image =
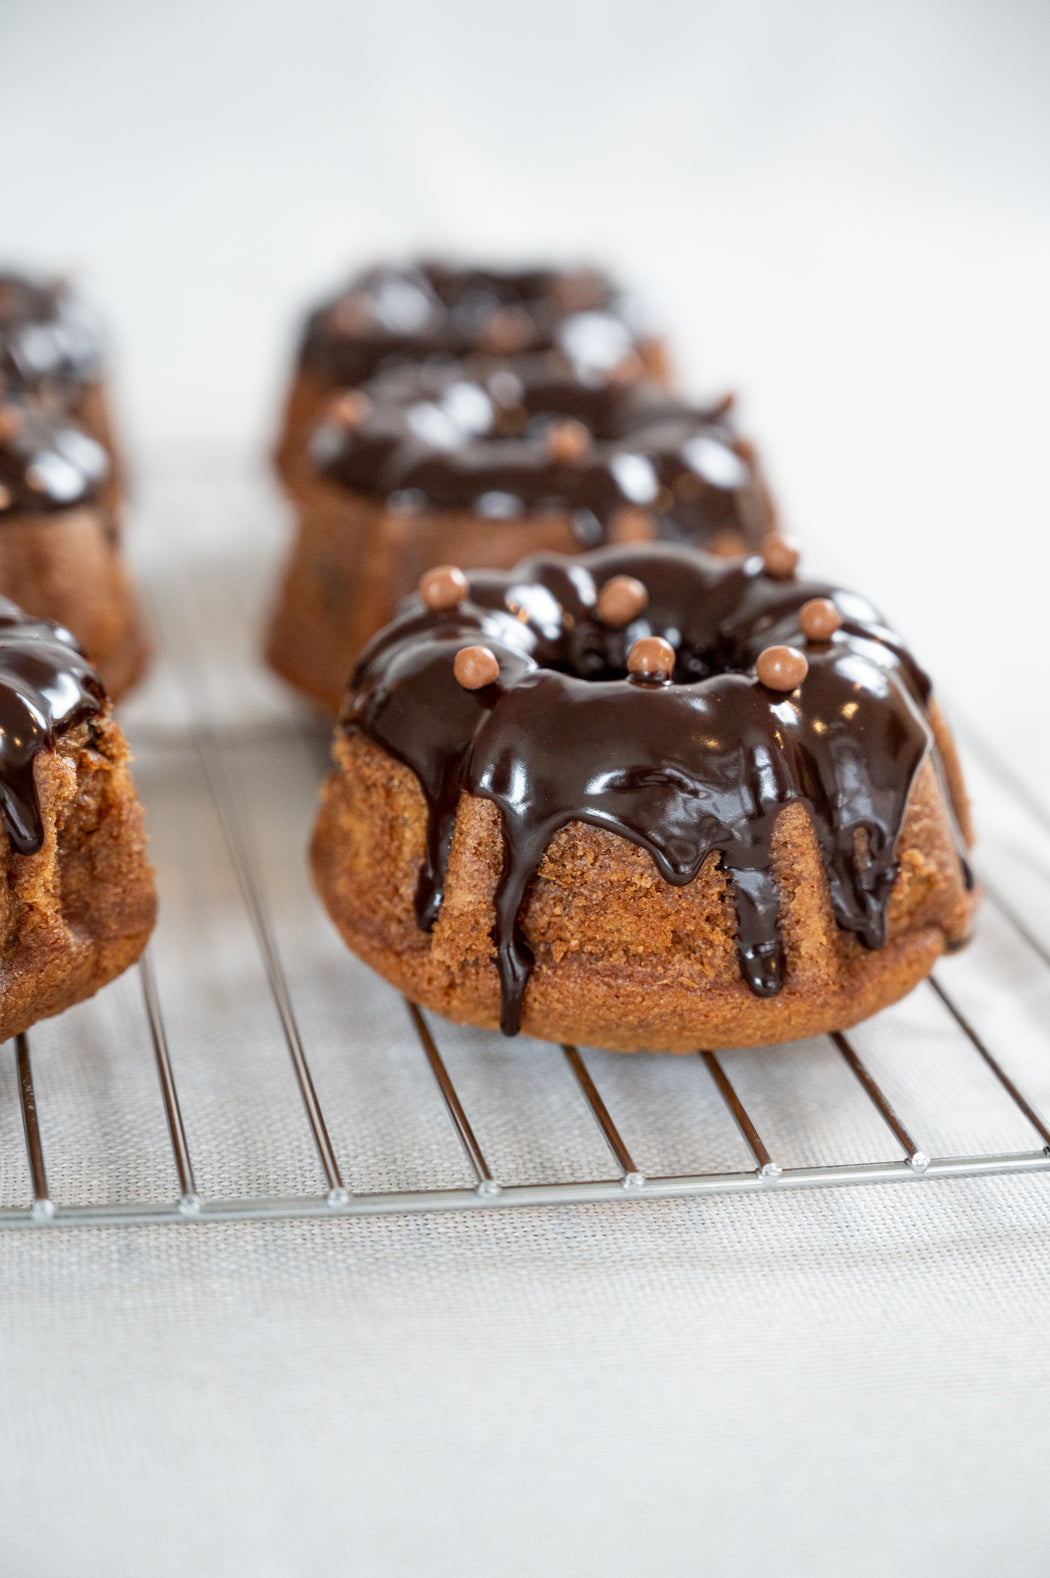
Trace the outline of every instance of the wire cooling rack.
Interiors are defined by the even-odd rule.
[[[671,1059],[626,1058],[568,1045],[555,1049],[455,1029],[403,1001],[344,953],[308,892],[301,859],[325,754],[325,736],[260,674],[253,653],[261,578],[230,562],[165,585],[157,608],[164,652],[150,694],[128,718],[160,876],[163,921],[136,975],[3,1048],[0,1093],[22,1120],[0,1125],[0,1227],[38,1228],[475,1211],[866,1184],[913,1184],[980,1174],[1050,1171],[1050,1130],[1039,1109],[1050,1101],[1050,1045],[1044,1029],[1050,998],[1050,820],[988,755],[969,752],[978,799],[993,802],[997,826],[1009,828],[975,947],[939,969],[906,1003],[853,1032],[787,1047]],[[533,1129],[522,1159],[517,1130]]]

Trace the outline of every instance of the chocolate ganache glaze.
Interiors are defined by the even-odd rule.
[[[509,573],[473,572],[458,607],[429,607],[415,598],[363,653],[342,718],[347,733],[360,732],[414,772],[425,795],[430,823],[417,894],[417,922],[428,930],[438,915],[459,797],[464,793],[493,800],[500,813],[505,857],[494,901],[504,1034],[516,1034],[533,959],[519,923],[529,888],[553,836],[572,820],[611,830],[649,851],[665,881],[684,886],[716,851],[733,882],[741,975],[756,996],[774,996],[783,984],[785,963],[771,845],[775,820],[786,805],[801,801],[810,813],[823,856],[835,920],[873,950],[884,944],[898,841],[914,776],[935,745],[927,710],[930,682],[864,598],[824,584],[770,576],[759,557],[732,562],[663,544],[600,550],[574,559],[536,556]],[[636,616],[615,629],[598,617],[601,591],[616,577],[630,577],[648,594],[604,601]],[[764,655],[766,675],[804,674],[792,691],[763,684],[755,671]],[[495,657],[499,677],[469,689],[489,671],[475,652]],[[826,641],[804,636],[805,626],[831,630]],[[665,641],[674,674],[659,678]],[[819,598],[817,619],[802,611]]]
[[[357,386],[391,358],[417,362],[435,354],[459,357],[483,351],[504,355],[558,347],[581,377],[601,375],[616,367],[626,370],[647,338],[634,302],[601,272],[592,269],[504,271],[425,262],[415,266],[378,266],[356,276],[345,290],[316,309],[307,320],[300,348],[300,364],[339,386]]]
[[[110,474],[110,462],[103,447],[62,413],[53,413],[36,404],[10,403],[0,404],[0,524],[6,515],[48,513],[98,499]]]
[[[0,377],[10,384],[32,387],[40,383],[77,386],[94,381],[100,376],[102,353],[99,326],[90,309],[61,281],[45,282],[12,272],[0,273]]]
[[[49,621],[30,618],[6,598],[0,598],[0,815],[13,847],[21,856],[37,852],[43,845],[44,833],[32,766],[39,752],[53,747],[59,735],[100,710],[106,700],[103,685],[70,632]]]
[[[773,508],[750,445],[735,432],[730,399],[707,409],[694,407],[651,384],[581,383],[556,355],[523,356],[511,365],[491,361],[434,364],[390,370],[336,404],[312,436],[310,454],[317,471],[344,487],[385,498],[397,509],[469,509],[496,522],[529,514],[568,514],[581,547],[592,547],[606,539],[628,509],[652,518],[646,536],[711,543],[721,535],[733,546],[757,547],[773,528]]]

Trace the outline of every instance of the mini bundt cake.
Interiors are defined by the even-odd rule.
[[[121,552],[113,507],[106,495],[110,461],[103,447],[63,413],[51,413],[33,402],[0,402],[0,594],[11,598],[30,615],[54,620],[72,631],[97,669],[112,700],[118,699],[138,677],[149,654],[134,592]]]
[[[103,339],[97,317],[64,280],[38,280],[17,272],[0,272],[0,391],[26,392],[50,414],[64,413],[105,448],[111,460],[107,483],[114,504],[119,493],[120,460],[114,439],[104,372]]]
[[[862,597],[796,577],[793,555],[780,543],[768,559],[726,561],[675,545],[608,547],[578,558],[532,557],[510,573],[439,570],[362,656],[341,720],[312,848],[313,879],[347,945],[410,998],[459,1022],[621,1050],[685,1050],[777,1042],[848,1027],[902,996],[969,933],[975,900],[965,854],[969,814],[953,746],[921,669]]]
[[[52,623],[30,618],[5,599],[0,599],[0,802],[7,878],[0,887],[0,1042],[87,997],[127,968],[142,953],[156,916],[153,874],[146,860],[142,815],[128,767],[130,758],[124,736],[113,718],[99,677],[88,665],[71,634]]]
[[[646,377],[666,382],[668,373],[664,347],[642,323],[638,304],[602,272],[591,268],[571,270],[502,270],[428,262],[406,266],[379,265],[357,275],[343,290],[311,311],[304,327],[275,454],[278,472],[292,482],[310,432],[336,392],[362,385],[387,363],[417,363],[435,357],[461,359],[478,353],[507,357],[553,349],[581,380],[612,375],[627,382]]]
[[[711,409],[698,409],[650,384],[585,383],[545,355],[505,363],[430,365],[388,370],[364,388],[339,397],[311,441],[312,478],[298,496],[299,526],[271,624],[267,657],[279,674],[331,711],[337,710],[356,656],[369,638],[390,620],[426,570],[443,562],[508,569],[532,551],[573,553],[605,541],[684,539],[730,555],[760,546],[772,529],[773,509],[752,449],[736,432],[729,401]]]

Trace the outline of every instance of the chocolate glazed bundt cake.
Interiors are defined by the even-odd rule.
[[[106,492],[110,473],[107,451],[67,416],[24,399],[0,403],[0,590],[31,615],[54,620],[73,632],[98,670],[110,698],[119,699],[138,678],[149,654],[134,591],[121,553],[115,512]]]
[[[574,553],[606,541],[665,539],[690,541],[727,554],[741,554],[762,544],[773,529],[773,508],[751,446],[735,431],[730,402],[701,410],[651,385],[628,385],[609,379],[586,383],[548,355],[501,363],[426,365],[391,370],[338,400],[311,441],[312,480],[298,491],[299,531],[283,580],[268,639],[268,661],[284,678],[334,713],[359,651],[417,585],[421,574],[438,563],[509,568],[531,551]]]
[[[484,354],[505,357],[553,350],[581,381],[612,376],[623,382],[646,378],[667,382],[668,371],[664,347],[643,324],[637,303],[600,270],[501,270],[427,262],[407,266],[378,265],[356,276],[341,292],[312,311],[305,325],[275,453],[276,467],[286,482],[293,482],[309,433],[336,392],[360,386],[385,365]]]
[[[0,392],[28,394],[33,402],[52,415],[63,413],[105,448],[111,460],[106,482],[114,505],[119,494],[119,457],[114,439],[105,380],[102,336],[97,317],[63,280],[38,280],[16,272],[0,272]]]
[[[27,616],[5,599],[0,599],[0,810],[6,879],[0,887],[0,1042],[89,996],[128,967],[142,953],[156,916],[153,874],[146,860],[142,815],[128,768],[129,752],[96,673],[89,667],[70,632]]]
[[[848,1027],[905,994],[970,930],[975,901],[964,851],[970,824],[956,756],[922,670],[863,597],[796,577],[790,554],[728,562],[671,545],[603,549],[576,559],[533,557],[511,573],[438,571],[363,655],[346,704],[312,847],[313,877],[347,945],[411,998],[460,1022],[616,1049],[670,1051],[776,1042]]]

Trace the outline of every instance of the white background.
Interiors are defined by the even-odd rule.
[[[215,531],[243,473],[264,455],[299,307],[353,264],[426,246],[485,256],[606,260],[646,291],[667,327],[684,379],[701,392],[739,388],[790,520],[821,563],[881,602],[959,708],[973,715],[1038,789],[1050,770],[1045,714],[1050,422],[1050,6],[1013,0],[746,0],[742,3],[326,3],[0,0],[0,253],[80,275],[112,324],[122,419],[146,494],[162,476],[174,506],[140,516],[137,550],[152,563]],[[1049,1529],[1045,1467],[1050,1301],[1045,1177],[825,1195],[427,1222],[9,1236],[1,1247],[0,1578],[298,1577],[475,1575],[667,1578],[777,1571],[791,1578],[913,1571],[946,1578],[1045,1573]],[[1012,943],[1001,953],[1019,1021],[1040,1007],[1042,989]],[[81,1086],[56,1056],[42,1070],[70,1100],[111,1065],[84,1040]],[[83,1101],[84,1145],[94,1142],[94,1109]],[[224,478],[205,508],[202,478]]]
[[[1036,780],[1050,769],[1043,719],[1043,612],[1049,568],[1047,438],[1050,427],[1050,7],[1033,0],[901,0],[708,3],[536,0],[526,8],[475,0],[284,4],[8,1],[0,7],[3,244],[9,254],[79,272],[107,312],[118,343],[123,416],[141,455],[192,442],[246,457],[263,448],[298,309],[353,263],[424,246],[486,256],[606,259],[649,294],[672,338],[685,381],[700,390],[741,389],[790,519],[825,564],[877,598],[951,695],[971,707]]]

